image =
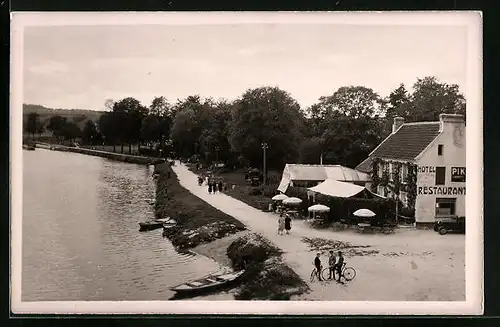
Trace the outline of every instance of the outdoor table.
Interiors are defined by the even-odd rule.
[[[358,230],[361,232],[367,232],[372,231],[372,227],[371,224],[365,223],[358,223],[357,226],[358,226]]]

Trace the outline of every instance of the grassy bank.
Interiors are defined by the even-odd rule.
[[[270,171],[269,174],[273,182],[265,186],[250,186],[245,179],[245,173],[243,169],[239,169],[226,172],[224,168],[213,171],[214,175],[226,182],[229,187],[229,191],[224,193],[257,209],[265,211],[272,202],[271,198],[277,193],[277,188],[280,183],[275,181],[282,177],[279,172]],[[194,164],[187,164],[190,170],[198,174],[205,174],[207,169],[200,169],[197,171]],[[234,185],[234,190],[232,187]]]
[[[180,185],[178,180],[168,163],[157,164],[154,171],[158,173],[155,212],[156,218],[162,218],[171,217],[177,221],[177,225],[164,231],[164,236],[168,237],[175,246],[180,249],[185,249],[192,248],[202,243],[210,242],[245,229],[244,224],[230,216],[216,209],[191,193]]]
[[[235,298],[241,300],[288,300],[295,295],[300,295],[310,290],[308,285],[289,267],[282,261],[282,252],[263,237],[258,234],[250,233],[235,239],[227,249],[227,254],[231,261],[234,269],[239,269],[246,268],[243,285],[238,289]]]

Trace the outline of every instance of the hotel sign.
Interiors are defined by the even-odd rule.
[[[451,170],[451,181],[454,182],[465,182],[466,174],[466,168],[464,167],[452,167]]]

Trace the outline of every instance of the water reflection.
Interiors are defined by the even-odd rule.
[[[206,257],[177,253],[171,243],[161,236],[162,230],[140,233],[138,222],[154,217],[153,208],[149,203],[154,198],[155,188],[152,176],[152,168],[117,162],[90,156],[37,149],[36,151],[24,151],[23,190],[23,248],[22,301],[61,300],[166,300],[174,294],[167,288],[189,279],[200,277],[221,269],[216,263]]]

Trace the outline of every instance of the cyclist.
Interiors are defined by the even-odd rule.
[[[335,278],[334,277],[334,273],[336,262],[336,258],[332,249],[328,252],[330,253],[329,260],[329,279]]]
[[[314,260],[314,265],[316,269],[319,282],[320,281],[322,281],[321,275],[322,267],[321,260],[320,258],[321,254],[319,253],[317,253],[317,255]]]
[[[338,274],[338,280],[336,281],[340,282],[341,275],[342,271],[342,269],[344,262],[344,258],[341,251],[338,251],[338,260],[335,266]]]

